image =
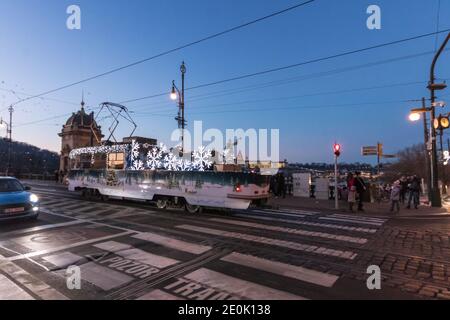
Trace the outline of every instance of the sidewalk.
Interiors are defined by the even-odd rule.
[[[450,217],[450,198],[443,199],[443,208],[434,208],[422,202],[418,209],[406,209],[404,205],[400,205],[400,213],[390,213],[390,203],[364,203],[364,212],[356,212],[355,208],[353,214],[358,215],[374,216],[393,217]],[[271,198],[268,203],[268,205],[276,209],[285,208],[309,210],[325,211],[342,212],[348,214],[352,214],[348,208],[348,203],[345,201],[339,201],[339,210],[335,210],[335,204],[334,200],[319,200],[311,198],[305,198],[289,196],[285,198]]]

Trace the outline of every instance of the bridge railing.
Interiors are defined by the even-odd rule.
[[[51,174],[40,174],[24,173],[23,173],[15,175],[9,174],[9,176],[13,176],[19,179],[30,180],[40,180],[44,181],[55,180],[55,176]],[[4,172],[0,172],[0,176],[6,176],[8,175]]]

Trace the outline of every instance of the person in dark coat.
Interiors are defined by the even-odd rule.
[[[286,189],[285,178],[283,173],[279,173],[278,176],[277,180],[278,188],[278,194],[284,198],[286,197]]]
[[[402,176],[400,180],[400,203],[404,204],[406,199],[406,194],[408,190],[408,181],[406,177],[404,176]]]
[[[362,178],[361,177],[361,173],[359,172],[355,172],[355,181],[356,191],[359,196],[358,203],[358,211],[364,211],[363,206],[363,201],[365,193],[367,188]]]
[[[408,202],[407,209],[411,209],[411,202],[413,202],[414,208],[418,209],[420,193],[421,183],[420,179],[415,175],[412,178],[410,185],[410,190]]]

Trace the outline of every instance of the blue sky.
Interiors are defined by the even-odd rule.
[[[203,120],[204,128],[280,128],[281,158],[301,162],[332,162],[331,145],[338,140],[343,146],[342,161],[374,161],[360,156],[360,147],[382,141],[389,154],[423,140],[422,124],[412,124],[407,121],[408,110],[419,103],[402,101],[428,96],[426,85],[432,54],[420,55],[435,49],[435,36],[278,72],[186,92],[186,117],[191,128],[194,120]],[[312,4],[223,36],[116,73],[45,96],[59,101],[38,98],[18,105],[14,114],[15,129],[13,138],[56,151],[61,147],[57,134],[66,118],[62,117],[28,125],[23,124],[76,111],[84,89],[87,106],[95,106],[104,101],[116,102],[169,91],[172,79],[179,81],[179,63],[184,60],[187,66],[186,83],[188,87],[295,63],[435,31],[437,24],[438,0],[388,0],[378,1],[348,0],[342,1],[318,0]],[[168,1],[119,0],[71,1],[6,0],[0,2],[0,116],[7,117],[6,107],[19,98],[46,91],[173,48],[298,3],[292,0]],[[137,135],[150,136],[168,143],[170,134],[175,127],[176,105],[165,96],[128,104],[138,124]],[[382,12],[382,30],[368,30],[366,26],[366,8],[371,4],[380,5]],[[66,29],[66,8],[72,4],[80,5],[82,14],[82,30]],[[450,78],[450,55],[445,51],[436,68],[438,78]],[[450,28],[450,1],[441,0],[439,29]],[[438,40],[439,45],[445,37],[443,33]]]

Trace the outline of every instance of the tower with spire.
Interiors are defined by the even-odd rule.
[[[58,135],[61,139],[60,170],[60,171],[67,172],[72,167],[70,162],[69,155],[73,149],[99,145],[97,141],[94,137],[94,132],[99,137],[103,137],[100,126],[98,126],[94,119],[94,112],[87,114],[85,108],[84,94],[83,92],[79,111],[72,113],[72,114],[63,126],[61,131]],[[80,163],[76,166],[83,167],[84,163]],[[86,159],[85,162],[90,162],[90,159]]]

